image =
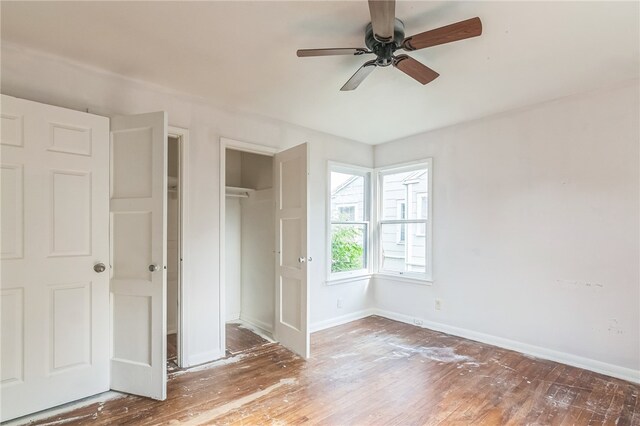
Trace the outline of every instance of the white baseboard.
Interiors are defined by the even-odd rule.
[[[310,326],[310,331],[311,333],[344,324],[376,314],[374,309],[366,309],[363,310],[344,315],[313,323]]]
[[[260,329],[268,334],[273,335],[273,325],[257,319],[243,313],[239,315],[239,319],[254,327]]]
[[[474,331],[447,325],[394,312],[373,308],[372,314],[413,325],[417,325],[416,320],[422,322],[418,326],[460,337],[492,345],[526,354],[532,356],[592,371],[636,383],[640,383],[640,371],[603,362],[579,356],[549,349],[512,340]]]
[[[226,321],[227,322],[238,320],[241,318],[241,313],[239,312],[235,312],[231,313],[227,313],[225,322]]]
[[[222,358],[226,355],[218,351],[207,351],[209,352],[198,353],[200,354],[191,355],[186,361],[188,362],[182,368],[187,368],[206,363]]]

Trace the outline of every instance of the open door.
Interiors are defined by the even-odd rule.
[[[5,421],[102,392],[109,389],[109,278],[105,268],[109,263],[108,205],[109,169],[108,151],[109,119],[103,117],[2,95],[0,127],[0,353],[0,421]]]
[[[276,199],[276,273],[275,338],[283,345],[306,359],[310,354],[308,322],[308,274],[307,261],[312,260],[308,255],[307,218],[308,203],[307,194],[307,183],[308,145],[304,143],[275,155],[274,179]]]
[[[131,116],[116,117],[111,120],[111,156],[110,223],[112,259],[111,280],[111,389],[161,400],[166,399],[166,304],[167,152],[167,116],[165,111]]]

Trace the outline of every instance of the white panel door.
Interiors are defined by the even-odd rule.
[[[310,352],[308,322],[308,262],[307,215],[308,204],[307,193],[307,168],[308,148],[306,143],[276,154],[275,158],[274,179],[276,191],[276,245],[277,249],[276,264],[276,300],[275,337],[281,344],[305,358],[309,357]]]
[[[109,172],[109,122],[106,118],[2,95],[1,99],[0,174],[1,192],[1,277],[0,306],[1,385],[1,421],[7,420],[109,390],[109,277],[106,269],[109,264],[108,204]]]
[[[165,111],[131,116],[116,117],[111,120],[111,196],[110,206],[112,263],[111,278],[111,389],[161,400],[166,399],[166,313],[167,179],[167,117]]]

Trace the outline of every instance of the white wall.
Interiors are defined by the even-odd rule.
[[[384,311],[420,319],[442,329],[493,337],[546,349],[567,360],[640,379],[639,166],[639,89],[637,80],[622,87],[580,95],[376,146],[375,153],[376,167],[429,157],[433,158],[433,188],[434,282],[432,286],[403,284],[386,279],[375,280],[375,305]],[[442,299],[442,311],[434,310],[434,299]]]
[[[273,179],[273,157],[269,156],[255,154],[246,152],[242,152],[241,157],[242,167],[241,172],[242,186],[248,188],[259,190],[271,188]]]
[[[241,319],[272,333],[275,314],[275,257],[274,253],[275,239],[275,226],[273,189],[262,189],[251,194],[250,197],[241,201],[242,209],[242,306]]]
[[[226,149],[225,174],[225,182],[226,186],[238,187],[242,187],[242,153],[239,151],[230,149]]]
[[[225,321],[239,320],[241,311],[241,301],[242,293],[241,289],[242,279],[242,219],[240,199],[228,197],[225,204],[225,308]]]
[[[187,178],[189,184],[186,250],[184,261],[186,289],[184,308],[191,326],[186,336],[187,364],[201,363],[222,356],[218,312],[213,308],[219,304],[219,140],[221,136],[264,145],[283,148],[309,141],[311,148],[311,203],[314,208],[311,213],[311,254],[314,258],[311,276],[311,297],[315,298],[311,308],[311,322],[329,320],[336,312],[335,303],[336,293],[347,299],[341,312],[349,313],[362,307],[363,285],[332,290],[324,285],[324,269],[321,264],[324,260],[324,190],[327,158],[359,158],[358,162],[369,166],[373,165],[373,151],[370,146],[270,119],[217,108],[198,98],[184,95],[153,85],[69,62],[63,59],[25,49],[13,44],[2,42],[1,80],[2,93],[35,101],[104,115],[131,114],[162,110],[168,111],[170,125],[190,129]]]

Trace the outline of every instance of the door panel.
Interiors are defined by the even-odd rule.
[[[275,337],[283,345],[305,358],[309,357],[308,307],[308,281],[307,258],[308,254],[307,219],[308,200],[307,195],[307,168],[308,148],[306,143],[276,154],[275,161],[274,179],[276,190],[276,245],[278,254],[276,262],[276,302]]]
[[[0,345],[2,349],[0,394],[2,421],[11,419],[105,391],[109,389],[109,297],[108,272],[94,272],[94,263],[109,264],[108,218],[109,159],[108,142],[109,123],[107,118],[9,97],[1,96],[2,130],[0,137],[1,175],[1,309]]]
[[[167,149],[167,118],[164,112],[113,118],[111,124],[111,245],[112,249],[111,298],[112,349],[111,356],[111,389],[162,400],[166,398],[166,261]]]

